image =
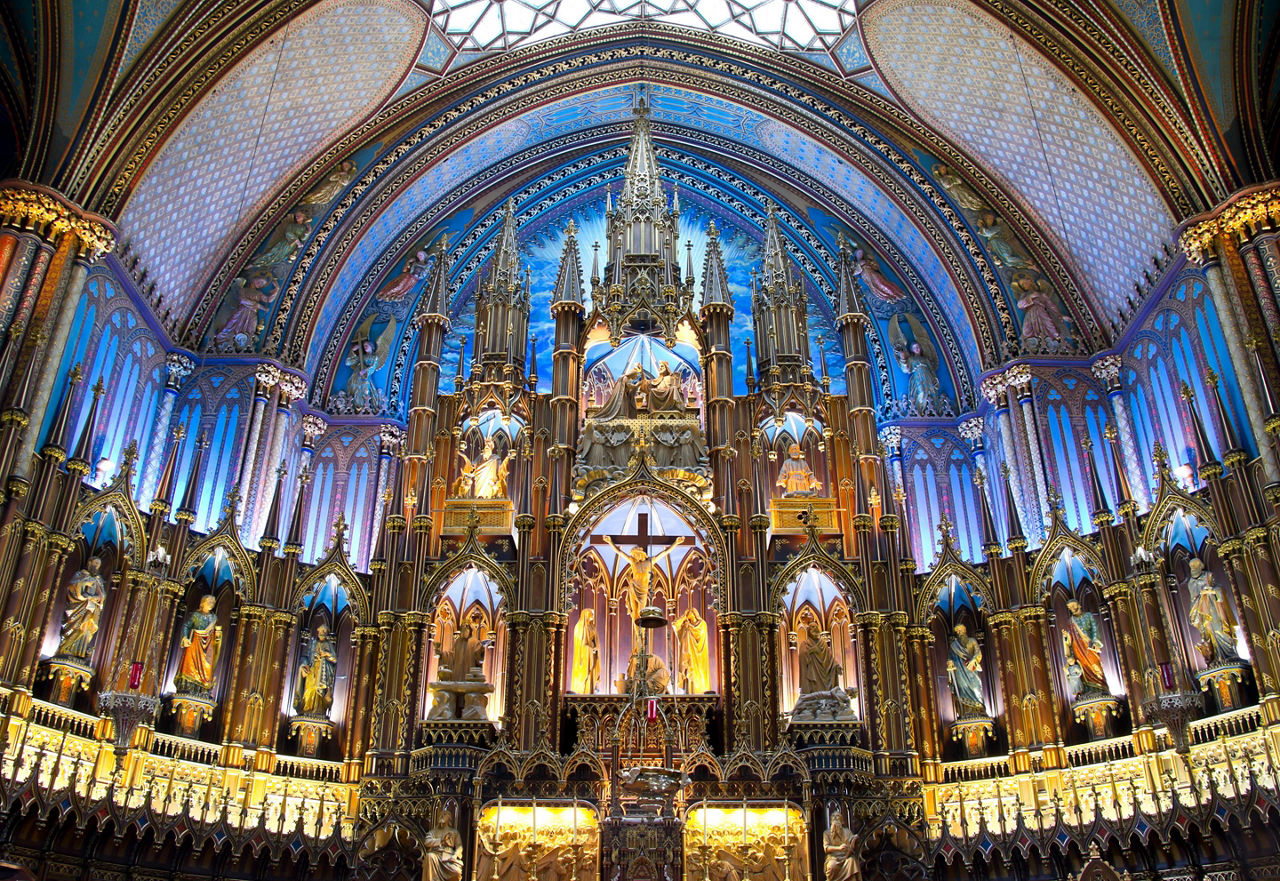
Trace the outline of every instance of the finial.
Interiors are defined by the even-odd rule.
[[[278,480],[282,479],[288,474],[288,468],[287,461],[282,459],[275,472]]]
[[[1219,384],[1219,376],[1212,368],[1206,369],[1205,377],[1207,384],[1212,388],[1216,389]]]
[[[79,384],[83,378],[83,371],[80,364],[78,362],[71,370],[68,375],[68,381],[72,386]]]
[[[102,378],[100,374],[92,388],[92,392],[95,398],[101,398],[105,393],[105,386]]]
[[[1189,404],[1193,403],[1195,399],[1194,393],[1189,384],[1184,381],[1181,386],[1180,395],[1184,401],[1185,401]]]

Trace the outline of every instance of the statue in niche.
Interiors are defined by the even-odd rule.
[[[648,654],[647,658],[646,671],[644,676],[645,688],[645,693],[650,695],[666,693],[670,684],[670,672],[665,662],[658,655]],[[639,655],[638,650],[634,650],[629,660],[625,680],[619,683],[619,690],[624,693],[629,693],[633,687],[632,683],[639,679],[638,665]]]
[[[946,669],[952,693],[959,706],[959,718],[982,717],[986,715],[981,677],[982,652],[976,638],[969,636],[966,625],[956,624],[953,630],[953,637],[949,644]]]
[[[322,623],[316,628],[307,659],[300,665],[294,701],[295,710],[304,716],[327,717],[332,704],[337,662],[336,648],[328,627]]]
[[[237,294],[238,305],[214,337],[214,348],[218,351],[244,351],[252,347],[259,334],[259,312],[273,303],[280,290],[279,282],[268,272],[255,272],[239,280],[241,284]]]
[[[207,698],[211,696],[215,681],[215,671],[222,642],[222,631],[214,611],[217,599],[212,595],[206,594],[199,601],[197,609],[188,615],[182,630],[180,663],[175,679],[175,686],[179,694],[194,695]]]
[[[373,322],[376,316],[370,315],[355,334],[344,363],[353,371],[347,383],[343,399],[334,403],[340,412],[365,413],[378,413],[382,407],[382,395],[372,375],[385,365],[395,340],[396,324],[395,319],[390,319],[376,339],[371,336]]]
[[[396,277],[374,295],[379,302],[398,303],[402,301],[422,282],[427,278],[429,271],[429,265],[426,251],[420,249],[414,256],[406,262],[400,275]]]
[[[1016,269],[1031,265],[1030,261],[1015,249],[1014,245],[1010,240],[1002,220],[995,213],[988,210],[978,215],[977,232],[983,238],[996,265]]]
[[[356,163],[350,159],[346,159],[339,163],[338,167],[327,176],[325,180],[314,188],[300,200],[299,204],[318,207],[328,206],[356,176]]]
[[[600,675],[600,647],[594,609],[584,608],[575,626],[573,635],[574,657],[570,688],[574,692],[582,694],[595,694]]]
[[[900,367],[908,376],[907,398],[913,414],[920,416],[943,415],[950,409],[942,393],[937,374],[938,356],[927,334],[914,316],[905,316],[914,338],[909,344],[902,329],[902,315],[897,315],[888,323],[888,336]]]
[[[944,164],[934,164],[933,175],[948,193],[961,207],[970,211],[981,211],[987,207],[981,196],[951,168]]]
[[[474,499],[493,499],[505,497],[508,491],[507,482],[510,464],[515,455],[514,450],[509,450],[505,456],[500,459],[495,449],[495,442],[491,436],[484,440],[481,456],[475,463],[469,463],[464,454],[464,475],[468,474],[466,466],[470,466],[469,479]]]
[[[105,602],[105,583],[100,574],[101,560],[96,555],[88,559],[85,569],[78,570],[71,578],[66,587],[67,600],[57,653],[59,657],[83,659],[88,657],[95,643]]]
[[[780,468],[776,483],[778,488],[782,490],[782,498],[814,496],[822,490],[822,484],[807,463],[802,449],[799,444],[793,443],[788,446],[788,457]]]
[[[1236,631],[1237,621],[1227,600],[1215,584],[1213,576],[1199,559],[1193,558],[1189,565],[1190,572],[1187,583],[1190,602],[1188,617],[1190,623],[1202,636],[1197,648],[1210,666],[1239,662],[1241,658],[1236,649]]]
[[[1107,687],[1101,657],[1102,646],[1098,624],[1095,616],[1091,613],[1083,611],[1079,602],[1074,599],[1067,601],[1069,617],[1063,632],[1064,655],[1066,660],[1065,676],[1073,700],[1092,694],[1107,694]]]
[[[1027,272],[1019,272],[1011,279],[1018,307],[1023,310],[1022,335],[1024,340],[1038,340],[1041,344],[1056,345],[1062,338],[1061,326],[1062,316],[1047,283],[1041,279],[1037,279]]]
[[[486,646],[477,631],[477,620],[474,614],[471,620],[464,620],[453,636],[452,647],[440,653],[438,679],[445,681],[463,681],[477,677],[483,681],[483,665]]]
[[[281,225],[274,240],[251,261],[250,266],[262,267],[292,262],[300,251],[310,231],[311,221],[306,212],[299,206],[294,209]]]
[[[482,625],[478,614],[473,613],[470,619],[463,621],[453,636],[453,642],[449,649],[440,651],[436,681],[429,684],[435,698],[426,718],[433,721],[442,720],[486,721],[488,717],[488,697],[494,690],[494,686],[486,681],[483,666],[486,649],[493,643],[482,634]]]
[[[422,846],[423,873],[421,881],[461,881],[463,871],[462,840],[455,827],[452,812],[443,809],[437,816],[435,824],[423,839]]]
[[[823,836],[824,868],[825,881],[856,881],[860,876],[860,867],[856,852],[858,840],[844,825],[842,812],[838,810],[831,813],[830,826]]]
[[[800,677],[800,690],[802,694],[828,692],[838,688],[842,667],[835,660],[831,647],[825,638],[817,621],[811,618],[801,626],[801,638],[798,650]]]
[[[855,266],[854,274],[862,279],[870,292],[879,299],[887,303],[893,303],[907,299],[906,292],[887,278],[882,271],[879,263],[873,255],[866,254],[861,248],[854,251]]]
[[[684,416],[687,407],[683,389],[683,380],[679,373],[673,372],[667,362],[661,362],[658,366],[657,377],[651,380],[644,378],[639,381],[639,392],[643,397],[645,409],[650,415],[669,415]]]
[[[678,647],[677,687],[686,694],[701,694],[710,691],[710,666],[707,623],[695,608],[690,608],[676,623],[674,628]]]

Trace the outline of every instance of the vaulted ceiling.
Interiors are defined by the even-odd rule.
[[[1017,273],[1031,273],[1052,295],[1072,338],[1065,353],[1103,349],[1126,319],[1179,223],[1243,185],[1273,176],[1277,122],[1276,3],[1122,0],[1007,2],[988,0],[536,0],[320,0],[316,2],[19,2],[0,10],[0,158],[14,156],[13,174],[45,184],[116,220],[139,275],[178,345],[205,348],[235,292],[279,237],[295,206],[348,160],[355,166],[331,202],[310,204],[298,253],[270,268],[280,286],[263,315],[262,353],[312,373],[320,396],[338,378],[334,355],[362,320],[388,311],[374,296],[418,249],[451,234],[455,325],[465,330],[471,289],[492,245],[498,205],[515,198],[531,264],[545,273],[568,219],[589,227],[609,185],[617,186],[632,108],[643,94],[654,108],[654,131],[668,180],[682,189],[691,237],[700,249],[707,220],[733,232],[739,268],[750,269],[769,204],[778,204],[791,254],[805,274],[816,326],[827,320],[837,237],[851,237],[908,296],[904,304],[880,303],[880,328],[904,310],[918,316],[948,363],[949,391],[964,408],[982,370],[1030,349],[1022,338]],[[412,296],[397,315],[399,357],[411,351]],[[881,392],[889,395],[896,381],[880,346]]]

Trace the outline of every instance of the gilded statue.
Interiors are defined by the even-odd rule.
[[[981,196],[951,168],[944,164],[935,164],[933,168],[933,174],[952,198],[963,208],[972,211],[980,211],[987,207]]]
[[[460,881],[463,873],[462,840],[454,824],[452,812],[443,809],[437,816],[435,824],[422,841],[423,881]]]
[[[332,704],[337,662],[336,649],[328,627],[322,623],[316,629],[311,644],[309,656],[299,667],[298,680],[295,692],[294,706],[298,713],[306,716],[327,717]]]
[[[470,477],[473,496],[477,499],[494,499],[504,497],[508,494],[507,481],[510,464],[515,455],[514,450],[508,451],[505,457],[499,457],[496,451],[493,437],[485,439],[480,458],[473,464]]]
[[[798,652],[800,679],[800,690],[801,694],[828,692],[839,687],[839,681],[842,671],[841,665],[836,662],[831,647],[824,637],[817,621],[810,618],[801,628],[802,632]]]
[[[1213,576],[1205,567],[1201,560],[1193,558],[1189,563],[1190,572],[1187,583],[1187,589],[1190,597],[1189,622],[1202,636],[1197,648],[1210,666],[1240,661],[1240,656],[1236,649],[1236,631],[1237,621],[1227,599],[1215,584]]]
[[[574,655],[570,689],[579,694],[595,694],[600,676],[600,647],[594,609],[584,608],[575,626],[573,635]]]
[[[62,657],[84,659],[88,657],[95,642],[105,602],[105,583],[100,574],[101,560],[95,556],[89,558],[84,569],[78,570],[71,578],[66,587],[67,601],[57,654]]]
[[[946,668],[948,679],[953,695],[959,706],[960,718],[986,715],[981,677],[982,650],[976,639],[968,634],[966,625],[956,624],[953,630],[953,637],[949,644]]]
[[[824,874],[826,881],[856,881],[860,876],[860,867],[856,852],[858,840],[844,825],[842,813],[838,810],[831,813],[830,826],[823,836]]]
[[[1102,646],[1098,624],[1095,616],[1091,613],[1083,611],[1079,602],[1073,598],[1066,603],[1069,615],[1062,637],[1066,664],[1065,672],[1068,685],[1073,700],[1088,694],[1108,693],[1101,657]]]
[[[822,490],[822,483],[815,475],[805,459],[803,451],[799,444],[793,443],[788,446],[788,458],[780,467],[776,485],[782,490],[782,498],[813,496]]]
[[[214,610],[217,601],[213,595],[203,595],[199,601],[197,609],[188,615],[182,630],[180,663],[175,679],[175,686],[179,694],[189,694],[206,697],[211,695],[215,681],[215,670],[221,646],[222,631]]]
[[[691,608],[676,621],[674,629],[678,647],[677,686],[684,694],[702,694],[710,691],[710,666],[707,623],[695,608]]]
[[[311,206],[326,206],[336,198],[342,190],[354,180],[356,173],[356,163],[349,158],[339,163],[338,167],[327,176],[325,180],[300,199],[300,204]]]

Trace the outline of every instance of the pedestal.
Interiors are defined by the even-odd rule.
[[[204,696],[178,694],[171,697],[171,711],[177,719],[178,734],[183,737],[190,738],[198,738],[199,730],[203,722],[210,720],[217,705],[212,699]]]
[[[984,757],[986,753],[987,740],[994,736],[994,721],[988,717],[970,717],[953,722],[951,734],[953,739],[964,743],[967,759],[974,759]]]
[[[88,691],[94,672],[85,659],[56,656],[47,662],[48,675],[54,682],[52,693],[53,701],[64,706],[70,706],[77,690]]]
[[[826,692],[817,692],[801,694],[797,699],[791,714],[791,723],[838,722],[851,722],[857,720],[850,703],[856,696],[858,690],[851,688],[836,688]]]
[[[1121,704],[1120,700],[1110,694],[1096,693],[1083,695],[1072,704],[1072,710],[1075,720],[1087,727],[1090,740],[1102,740],[1114,736],[1114,720],[1118,717]]]
[[[478,533],[482,535],[511,535],[513,527],[513,503],[508,499],[482,499],[455,498],[445,500],[444,506],[442,530],[444,534],[465,534],[474,522]]]
[[[336,730],[336,724],[325,717],[297,716],[290,721],[290,734],[297,737],[298,743],[298,755],[307,758],[317,758],[320,743],[331,736]]]
[[[1241,707],[1243,703],[1241,687],[1250,669],[1249,665],[1241,660],[1211,667],[1195,674],[1202,690],[1213,695],[1221,712],[1225,712]]]
[[[770,502],[771,526],[775,534],[802,534],[806,532],[805,520],[808,512],[812,508],[814,518],[813,525],[819,533],[836,531],[836,504],[833,498],[816,498],[794,497],[792,498],[775,498]]]
[[[449,681],[429,683],[429,689],[433,699],[433,703],[427,715],[428,721],[488,721],[488,700],[495,687],[491,684],[481,681]]]

